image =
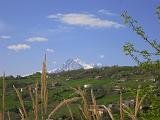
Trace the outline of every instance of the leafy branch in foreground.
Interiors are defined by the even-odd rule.
[[[121,15],[124,21],[124,24],[128,24],[131,29],[140,37],[141,37],[143,41],[147,43],[147,44],[151,47],[146,50],[140,50],[136,49],[134,44],[130,43],[125,44],[123,47],[125,54],[131,56],[138,64],[143,71],[151,74],[155,79],[155,83],[154,83],[156,86],[152,93],[148,96],[147,103],[149,103],[148,108],[149,109],[148,113],[141,113],[141,116],[146,119],[156,119],[160,117],[160,113],[156,111],[160,111],[160,96],[159,98],[160,91],[159,93],[160,87],[160,62],[159,58],[160,54],[160,44],[155,40],[147,36],[142,26],[134,19],[130,16],[128,14],[126,10],[122,15]],[[159,21],[160,19],[160,7],[159,5],[156,9],[156,14],[158,18]],[[142,58],[144,59],[141,59]]]
[[[150,47],[149,49],[145,50],[137,50],[133,44],[132,43],[128,43],[123,46],[124,51],[126,55],[130,55],[140,66],[142,69],[153,74],[153,77],[154,75],[159,86],[160,82],[160,79],[159,81],[160,75],[160,71],[159,73],[160,67],[159,57],[160,53],[160,44],[155,40],[149,38],[144,31],[143,27],[135,20],[130,16],[129,16],[127,12],[126,11],[121,15],[123,19],[125,24],[128,24],[131,29],[147,43]],[[156,9],[156,13],[158,17],[159,21],[160,19],[160,7],[159,5]],[[144,59],[144,61],[141,60],[140,57],[143,57]],[[154,51],[155,52],[150,52],[151,50],[152,48]],[[156,59],[158,60],[155,60]]]
[[[160,67],[159,57],[160,55],[160,45],[157,41],[152,39],[148,37],[144,31],[143,27],[135,20],[130,16],[128,14],[126,10],[122,15],[121,15],[124,21],[124,24],[128,24],[131,29],[139,36],[143,39],[142,40],[146,42],[146,43],[151,47],[146,50],[137,50],[133,44],[132,43],[128,43],[123,46],[123,49],[126,55],[128,55],[132,57],[144,71],[152,73],[153,77],[154,75],[159,86],[160,82],[160,79],[159,81],[160,75],[160,71],[159,73]],[[158,17],[159,20],[160,18],[160,7],[159,5],[156,9],[156,13]]]
[[[133,31],[134,32],[144,40],[150,47],[154,49],[154,52],[150,52],[148,48],[148,50],[139,50],[135,49],[134,45],[130,43],[125,44],[124,47],[124,53],[125,51],[126,55],[130,55],[136,62],[141,63],[137,56],[139,55],[143,57],[145,60],[149,61],[153,60],[150,58],[154,56],[159,56],[160,54],[160,44],[156,42],[158,41],[154,40],[153,40],[147,36],[143,28],[138,22],[139,21],[137,21],[130,16],[128,14],[126,10],[122,15],[121,15],[124,21],[124,24],[128,24],[129,26]],[[158,10],[160,9],[158,6],[157,8]],[[158,16],[160,12],[158,11],[156,12],[158,12]]]

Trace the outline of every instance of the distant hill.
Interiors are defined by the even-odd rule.
[[[85,69],[81,68],[77,70],[62,71],[58,73],[48,73],[47,76],[49,95],[49,99],[48,104],[49,102],[50,109],[54,106],[61,101],[65,99],[70,98],[75,96],[74,92],[72,88],[80,87],[85,90],[90,94],[90,89],[93,89],[95,95],[97,100],[97,103],[107,105],[112,104],[116,104],[119,99],[119,92],[122,91],[124,96],[124,99],[128,99],[132,98],[131,92],[127,90],[129,89],[137,89],[139,85],[144,86],[150,85],[154,83],[154,77],[152,76],[148,73],[146,73],[139,68],[135,66],[114,66],[110,67],[103,67],[99,68]],[[41,74],[42,73],[38,72],[37,73],[30,75],[24,77],[20,76],[15,77],[11,76],[7,76],[6,79],[6,85],[7,93],[6,98],[7,106],[6,104],[7,109],[11,112],[11,115],[17,116],[17,120],[18,118],[18,109],[19,103],[17,102],[18,100],[12,86],[14,85],[21,91],[23,99],[25,100],[26,106],[29,110],[31,107],[31,100],[28,91],[28,86],[32,86],[33,87],[36,80],[40,82],[41,78]],[[2,98],[2,80],[0,80],[0,101]],[[57,115],[57,118],[62,115],[66,115],[69,113],[61,112]],[[75,108],[76,104],[71,107]],[[0,104],[0,109],[1,111],[2,107]],[[76,111],[75,109],[75,114],[77,114]],[[40,88],[40,83],[39,86]]]

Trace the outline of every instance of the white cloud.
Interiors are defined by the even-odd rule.
[[[1,37],[0,35],[0,40],[4,40],[9,39],[12,37],[10,36],[2,35]]]
[[[54,28],[48,29],[48,31],[52,33],[56,33],[69,32],[73,29],[72,27],[61,25],[59,25]]]
[[[32,48],[28,45],[26,44],[17,44],[15,45],[11,45],[7,47],[8,49],[13,50],[17,52],[21,50],[24,50]]]
[[[48,52],[52,52],[53,54],[54,50],[50,48],[47,48],[46,51]]]
[[[31,37],[27,39],[27,41],[32,42],[44,42],[48,41],[48,38],[42,37]]]
[[[88,14],[76,13],[63,14],[59,13],[60,14],[53,14],[48,16],[49,19],[54,19],[66,24],[73,25],[86,26],[91,27],[106,28],[112,28],[110,27],[119,28],[121,27],[124,26],[114,21],[112,21],[104,19],[99,18],[96,16],[92,14]]]
[[[102,60],[105,56],[104,55],[100,55],[100,57]]]
[[[103,9],[99,10],[98,11],[98,12],[105,15],[114,16],[118,16],[118,14],[110,12],[110,11]]]

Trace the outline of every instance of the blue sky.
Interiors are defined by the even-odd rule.
[[[135,65],[135,62],[130,58],[123,54],[122,47],[125,43],[130,42],[135,43],[138,48],[143,49],[146,47],[144,42],[138,37],[127,27],[123,25],[123,22],[120,16],[125,10],[138,21],[142,25],[149,36],[154,39],[159,38],[160,34],[159,33],[160,27],[155,14],[155,8],[159,5],[160,1],[156,0],[66,0],[4,0],[0,0],[0,75],[5,71],[8,74],[25,74],[34,72],[40,70],[42,61],[45,53],[47,53],[48,61],[48,69],[50,70],[60,66],[67,58],[75,58],[77,57],[89,64],[96,63],[101,63],[105,65]]]

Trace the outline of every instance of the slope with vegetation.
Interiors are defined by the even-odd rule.
[[[154,78],[151,74],[145,73],[141,69],[137,67],[127,66],[114,66],[112,67],[106,67],[98,69],[93,69],[85,70],[81,69],[77,70],[69,71],[53,74],[46,74],[47,84],[47,93],[48,96],[47,101],[48,107],[48,111],[51,111],[55,107],[62,101],[65,99],[70,99],[78,96],[74,89],[79,89],[84,90],[88,97],[90,94],[90,92],[92,89],[97,102],[97,104],[106,106],[111,105],[116,107],[111,107],[114,113],[119,114],[119,108],[118,104],[120,93],[121,92],[123,93],[123,97],[125,100],[130,102],[134,95],[132,91],[137,89],[139,85],[143,86],[148,86],[154,83]],[[18,76],[16,78],[9,76],[5,78],[6,86],[5,109],[10,112],[11,119],[19,119],[19,109],[20,105],[15,90],[14,92],[13,85],[14,85],[21,95],[23,99],[25,108],[28,113],[33,117],[32,112],[32,106],[33,106],[32,102],[33,102],[30,96],[31,94],[35,94],[35,81],[38,81],[37,87],[40,88],[38,92],[42,92],[40,90],[41,86],[42,82],[44,85],[45,83],[41,81],[43,74],[37,72],[32,75],[24,77]],[[54,116],[54,120],[61,117],[70,117],[70,115],[68,116],[68,112],[67,107],[62,107]],[[80,118],[79,104],[75,103],[70,106],[70,108],[73,112],[73,116]],[[91,98],[89,97],[88,100],[91,101]],[[2,85],[0,89],[2,92]],[[0,106],[0,107],[2,111],[2,106]],[[39,100],[41,102],[44,100]],[[37,104],[41,105],[41,103]]]

